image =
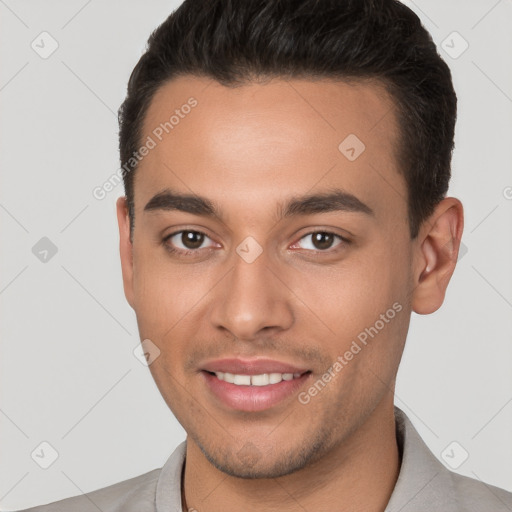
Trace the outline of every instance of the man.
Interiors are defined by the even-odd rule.
[[[447,471],[428,450],[403,412],[393,407],[395,378],[406,339],[411,312],[428,315],[440,307],[456,264],[463,227],[463,207],[458,199],[447,196],[457,103],[449,70],[414,13],[394,0],[186,1],[151,36],[148,48],[133,71],[120,113],[120,151],[126,195],[117,204],[125,296],[135,312],[150,370],[166,402],[187,432],[187,439],[170,457],[163,468],[91,493],[29,510],[38,511],[288,511],[512,511],[512,494]]]

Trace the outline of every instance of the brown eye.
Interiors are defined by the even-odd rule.
[[[200,249],[213,247],[214,243],[206,234],[199,231],[191,230],[181,230],[167,236],[163,241],[169,250],[171,251],[184,253],[193,251],[195,252]]]
[[[322,232],[312,234],[312,240],[313,244],[317,249],[322,250],[328,249],[332,246],[334,239],[334,235],[330,233]]]
[[[194,231],[182,231],[181,236],[181,241],[184,246],[188,249],[196,249],[200,247],[204,241],[205,235],[202,233]]]
[[[302,237],[297,244],[300,248],[304,249],[320,251],[326,251],[343,243],[347,243],[349,242],[342,237],[334,233],[322,231],[316,231],[308,234]]]

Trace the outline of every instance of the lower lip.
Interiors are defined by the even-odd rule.
[[[309,377],[310,373],[306,373],[297,378],[288,381],[284,380],[276,384],[270,384],[265,386],[237,385],[218,379],[214,374],[202,371],[204,377],[209,388],[219,400],[230,408],[241,411],[253,412],[266,410],[278,404],[287,398],[297,393]]]

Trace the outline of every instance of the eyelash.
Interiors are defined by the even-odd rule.
[[[207,234],[201,231],[195,230],[184,229],[182,230],[176,231],[164,237],[162,242],[168,252],[172,254],[176,254],[182,256],[188,256],[197,254],[202,249],[178,249],[168,244],[168,241],[173,237],[184,232],[189,232],[203,235],[207,238],[211,238]],[[331,248],[323,250],[319,249],[315,250],[308,249],[307,252],[324,253],[330,253],[337,252],[339,246],[348,245],[352,242],[350,240],[334,232],[326,230],[316,230],[305,234],[300,238],[293,245],[297,244],[301,240],[308,236],[319,233],[330,235],[332,235],[340,240],[340,243],[334,246],[334,249]],[[211,247],[207,248],[201,248],[204,249],[211,249]]]

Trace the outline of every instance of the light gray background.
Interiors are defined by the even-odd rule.
[[[0,189],[0,221],[2,226],[0,296],[2,312],[1,335],[0,426],[1,430],[0,489],[1,511],[22,508],[87,492],[160,467],[185,434],[162,399],[147,368],[132,354],[139,341],[135,318],[123,295],[114,202],[123,193],[121,185],[100,202],[91,193],[114,173],[118,167],[116,111],[124,97],[126,83],[150,33],[180,2],[0,0],[1,69],[0,74],[2,183]],[[512,491],[512,281],[511,277],[512,245],[512,67],[512,1],[418,0],[406,2],[422,19],[452,70],[460,104],[451,192],[465,204],[466,224],[463,240],[468,252],[461,257],[442,309],[426,318],[414,314],[400,373],[395,403],[405,410],[429,446],[442,461],[443,450],[456,440],[452,459],[460,460],[466,450],[470,455],[457,471]],[[42,469],[30,456],[43,440],[53,445],[60,457],[47,469]],[[49,32],[60,47],[45,60],[30,47],[43,30]],[[33,245],[47,236],[59,249],[45,264],[32,253]],[[449,57],[441,45],[445,39],[455,53],[463,47],[452,31],[457,31],[470,45],[458,58]]]

